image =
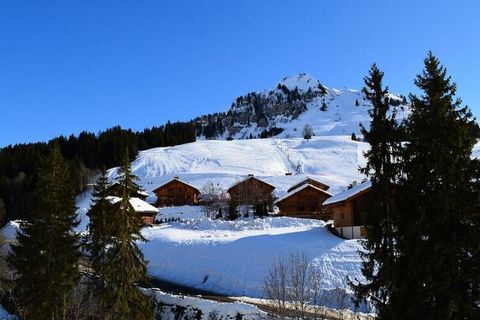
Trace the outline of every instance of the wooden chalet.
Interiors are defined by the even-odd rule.
[[[156,206],[174,206],[191,205],[195,205],[199,203],[200,190],[194,186],[190,184],[179,179],[179,177],[174,177],[173,179],[154,189],[153,192],[157,195],[157,199]]]
[[[246,178],[236,183],[230,187],[227,191],[230,197],[230,201],[232,201],[234,205],[256,205],[263,204],[271,209],[273,202],[273,197],[272,193],[275,188],[274,186],[249,174]]]
[[[366,198],[371,189],[371,181],[365,181],[327,199],[323,204],[326,209],[331,211],[333,215],[334,226],[339,235],[345,238],[351,239],[365,237],[366,235],[366,227],[365,229],[367,211],[366,206]]]
[[[316,187],[324,191],[327,191],[330,187],[327,185],[319,181],[309,177],[306,177],[306,178],[299,182],[295,184],[287,190],[287,193],[289,193],[294,190],[305,185],[311,185]]]
[[[107,192],[108,195],[120,197],[122,196],[122,189],[121,185],[117,182],[114,182],[109,188]],[[138,198],[144,201],[146,200],[149,195],[144,191],[140,190],[129,195],[132,197]]]
[[[331,219],[331,215],[328,210],[325,210],[322,204],[325,200],[331,197],[331,194],[316,186],[311,184],[304,184],[292,190],[282,197],[276,200],[275,204],[279,207],[280,215],[301,218],[310,218],[326,220]]]

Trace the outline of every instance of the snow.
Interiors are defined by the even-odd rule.
[[[186,206],[168,207],[162,207],[159,214],[157,214],[156,218],[157,220],[164,219],[175,219],[192,220],[197,219],[203,216],[203,211],[201,206],[194,206],[184,205]]]
[[[159,290],[155,290],[153,293],[156,301],[168,305],[162,314],[162,319],[177,319],[171,310],[171,306],[179,306],[188,308],[191,310],[199,310],[203,313],[201,319],[211,319],[210,315],[216,314],[223,319],[234,319],[239,314],[243,315],[242,319],[248,320],[259,319],[267,319],[266,314],[253,305],[241,302],[217,302],[195,297],[180,295],[174,295],[163,292]]]
[[[319,89],[319,85],[321,85],[319,81],[311,76],[311,75],[303,73],[301,73],[296,75],[284,78],[280,83],[281,85],[285,85],[290,91],[292,91],[296,88],[301,91],[308,91],[308,89],[314,90],[314,89],[318,90]]]
[[[225,189],[246,178],[248,174],[254,174],[255,177],[275,186],[278,197],[285,194],[287,189],[295,183],[309,176],[331,186],[329,191],[333,194],[342,189],[353,181],[360,181],[363,177],[358,171],[358,167],[366,164],[363,154],[369,147],[366,143],[351,140],[349,136],[320,136],[307,141],[302,138],[276,139],[257,139],[225,141],[219,140],[200,140],[196,142],[170,147],[154,148],[140,152],[136,159],[132,163],[132,172],[140,178],[139,184],[149,195],[149,201],[155,201],[154,189],[177,176],[200,189],[208,182],[212,182]],[[82,198],[76,200],[79,208],[89,206],[89,199]],[[117,176],[117,168],[109,170],[109,176],[112,181]],[[293,173],[287,177],[285,173]]]
[[[20,230],[20,222],[18,221],[10,221],[1,229],[0,230],[0,238],[5,242],[10,242],[16,239],[17,232]]]
[[[161,185],[157,186],[157,187],[151,191],[154,191],[164,186],[170,182],[173,181],[177,181],[182,183],[193,188],[198,190],[198,187],[194,186],[193,185],[189,183],[184,181],[177,177],[174,177],[174,178],[170,180],[165,182]],[[147,194],[145,195],[149,196],[149,194],[145,192],[142,193]]]
[[[252,175],[250,175],[243,179],[238,181],[229,187],[231,188],[227,189],[229,190],[240,184],[242,184],[242,183],[251,179],[255,179],[257,178]],[[275,189],[275,186],[271,184],[267,183],[269,185]]]
[[[278,257],[284,257],[292,253],[305,252],[312,266],[321,272],[321,288],[327,295],[339,288],[349,291],[346,277],[362,279],[361,270],[361,259],[358,252],[361,248],[361,241],[340,239],[327,230],[323,221],[282,217],[273,217],[262,219],[239,220],[234,222],[208,219],[202,217],[184,223],[178,222],[146,228],[141,232],[150,242],[139,244],[149,262],[148,271],[154,277],[205,290],[236,296],[264,297],[263,283],[272,261]]]
[[[158,213],[160,211],[157,208],[140,199],[135,197],[131,197],[129,200],[130,205],[134,208],[135,211],[140,213],[147,212],[154,212]],[[108,196],[107,199],[113,204],[117,203],[117,202],[121,201],[121,197],[112,196]]]
[[[14,320],[18,319],[17,317],[11,314],[1,305],[0,306],[0,319],[5,320]]]
[[[315,136],[350,135],[353,133],[360,137],[360,122],[364,127],[369,128],[370,118],[368,111],[371,107],[370,103],[366,100],[363,93],[359,90],[344,88],[331,88],[323,86],[326,91],[326,95],[313,98],[311,101],[306,101],[306,111],[302,112],[298,117],[294,119],[290,116],[279,115],[273,119],[269,119],[269,128],[274,127],[285,129],[277,138],[303,137],[302,131],[304,126],[308,123],[312,128]],[[319,91],[320,81],[307,74],[302,73],[282,79],[284,80],[279,83],[286,86],[290,90],[297,88],[302,92],[307,92],[310,88],[312,92]],[[238,132],[233,135],[234,140],[249,137],[251,133],[252,135],[257,137],[264,128],[259,127],[256,123],[250,123],[250,127],[243,127]],[[409,115],[410,110],[408,105],[402,105],[397,110],[397,116],[399,122]],[[272,90],[267,90],[256,93],[265,97],[269,95]],[[399,95],[389,94],[392,100],[402,101]],[[320,110],[324,104],[328,109],[325,111]],[[274,91],[279,89],[275,86]],[[358,100],[358,107],[356,104]]]
[[[331,194],[315,186],[309,184],[305,184],[305,185],[295,189],[281,197],[276,200],[275,203],[278,203],[291,196],[307,188],[312,188],[326,194],[331,196]]]
[[[336,203],[347,200],[361,192],[371,187],[371,182],[372,181],[368,180],[356,185],[355,185],[351,188],[337,194],[332,197],[327,199],[323,204],[323,205],[327,205]]]
[[[362,247],[360,241],[340,239],[327,230],[324,222],[316,220],[275,217],[256,219],[251,218],[234,221],[210,220],[204,216],[201,206],[162,207],[156,218],[177,221],[145,228],[141,231],[149,242],[139,244],[148,262],[148,273],[158,278],[206,290],[238,296],[263,297],[263,282],[273,258],[297,252],[307,252],[311,265],[322,272],[322,289],[328,293],[338,288],[348,291],[347,277],[363,279],[361,273],[361,261],[358,251]],[[235,140],[231,141],[204,140],[172,147],[163,147],[141,151],[132,163],[132,172],[138,176],[141,187],[155,200],[153,189],[177,176],[200,188],[210,182],[220,189],[226,189],[250,174],[276,187],[275,196],[282,197],[292,185],[308,177],[330,185],[329,193],[335,194],[354,181],[360,181],[364,178],[358,171],[359,166],[365,166],[364,152],[369,148],[367,144],[351,140],[349,136],[317,136],[308,141],[302,138]],[[80,222],[77,232],[84,232],[88,224],[87,214],[92,190],[88,190],[76,198]],[[109,178],[113,180],[118,170],[114,168],[109,171]]]

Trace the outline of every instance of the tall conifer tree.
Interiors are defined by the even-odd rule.
[[[14,297],[19,307],[19,311],[25,319],[68,319],[68,308],[71,295],[79,277],[79,272],[76,265],[78,254],[78,237],[73,230],[78,224],[75,205],[75,196],[68,165],[62,156],[58,144],[54,144],[51,148],[49,156],[42,163],[38,171],[38,180],[35,190],[35,204],[31,219],[22,223],[21,230],[18,234],[18,243],[12,246],[12,250],[9,260],[16,273]]]
[[[407,129],[408,141],[402,153],[402,174],[399,191],[401,215],[398,215],[398,231],[397,246],[399,251],[396,272],[398,277],[402,279],[396,295],[390,302],[394,311],[405,319],[479,319],[479,286],[478,265],[474,267],[474,261],[478,262],[479,251],[474,251],[471,241],[475,242],[474,229],[480,226],[474,222],[470,211],[472,188],[471,154],[472,148],[477,140],[472,134],[473,120],[469,108],[461,106],[461,101],[455,97],[456,87],[437,58],[430,52],[424,62],[424,70],[415,80],[415,84],[423,92],[421,96],[411,94],[412,112],[407,121]]]
[[[367,222],[367,240],[364,244],[365,251],[362,255],[363,261],[362,272],[367,280],[367,284],[357,283],[353,286],[360,300],[369,298],[375,306],[377,311],[380,316],[387,312],[389,299],[392,293],[392,289],[395,285],[394,264],[394,247],[395,213],[392,195],[391,196],[392,184],[397,180],[398,170],[395,159],[398,155],[400,145],[399,140],[399,129],[395,117],[397,111],[389,109],[388,88],[384,88],[382,83],[384,74],[374,63],[364,79],[365,86],[362,91],[372,107],[369,112],[371,118],[370,129],[361,126],[361,131],[366,142],[370,143],[370,150],[365,153],[368,165],[360,170],[368,176],[372,184],[372,189],[369,196],[367,205],[368,209]]]
[[[91,292],[92,296],[97,298],[105,294],[107,278],[105,278],[107,273],[106,266],[108,259],[107,253],[112,236],[110,228],[110,221],[115,218],[114,206],[108,197],[108,193],[110,186],[105,170],[103,168],[94,188],[91,208],[88,213],[89,219],[89,227],[88,225],[89,235],[87,245],[87,249],[89,253],[93,272],[92,283],[93,292]],[[104,310],[98,309],[94,312],[100,317],[103,315]]]
[[[141,190],[136,183],[137,177],[132,173],[128,153],[125,153],[122,165],[119,171],[118,181],[122,188],[121,199],[113,205],[114,209],[114,216],[110,221],[111,240],[108,246],[107,257],[105,264],[105,289],[100,299],[100,309],[107,311],[105,319],[153,319],[153,310],[151,300],[139,290],[138,285],[147,282],[146,263],[143,255],[136,242],[147,240],[140,233],[142,222],[141,218],[130,204],[129,200],[132,190]]]

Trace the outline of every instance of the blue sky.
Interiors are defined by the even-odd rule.
[[[328,86],[362,87],[362,78],[375,60],[385,72],[385,81],[393,91],[405,94],[416,90],[412,80],[422,69],[423,59],[430,48],[441,59],[458,86],[458,94],[480,117],[480,42],[480,1],[356,1],[352,0],[272,1],[251,0],[185,1],[96,1],[82,0],[42,1],[0,0],[0,146],[12,143],[46,140],[58,135],[77,134],[83,130],[95,132],[117,124],[137,130],[170,121],[189,120],[197,115],[225,110],[237,95],[272,87],[285,76],[303,72],[309,73]]]

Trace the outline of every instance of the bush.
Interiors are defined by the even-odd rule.
[[[311,139],[311,138],[314,134],[313,129],[309,124],[305,124],[304,128],[303,129],[302,133],[305,139]]]

